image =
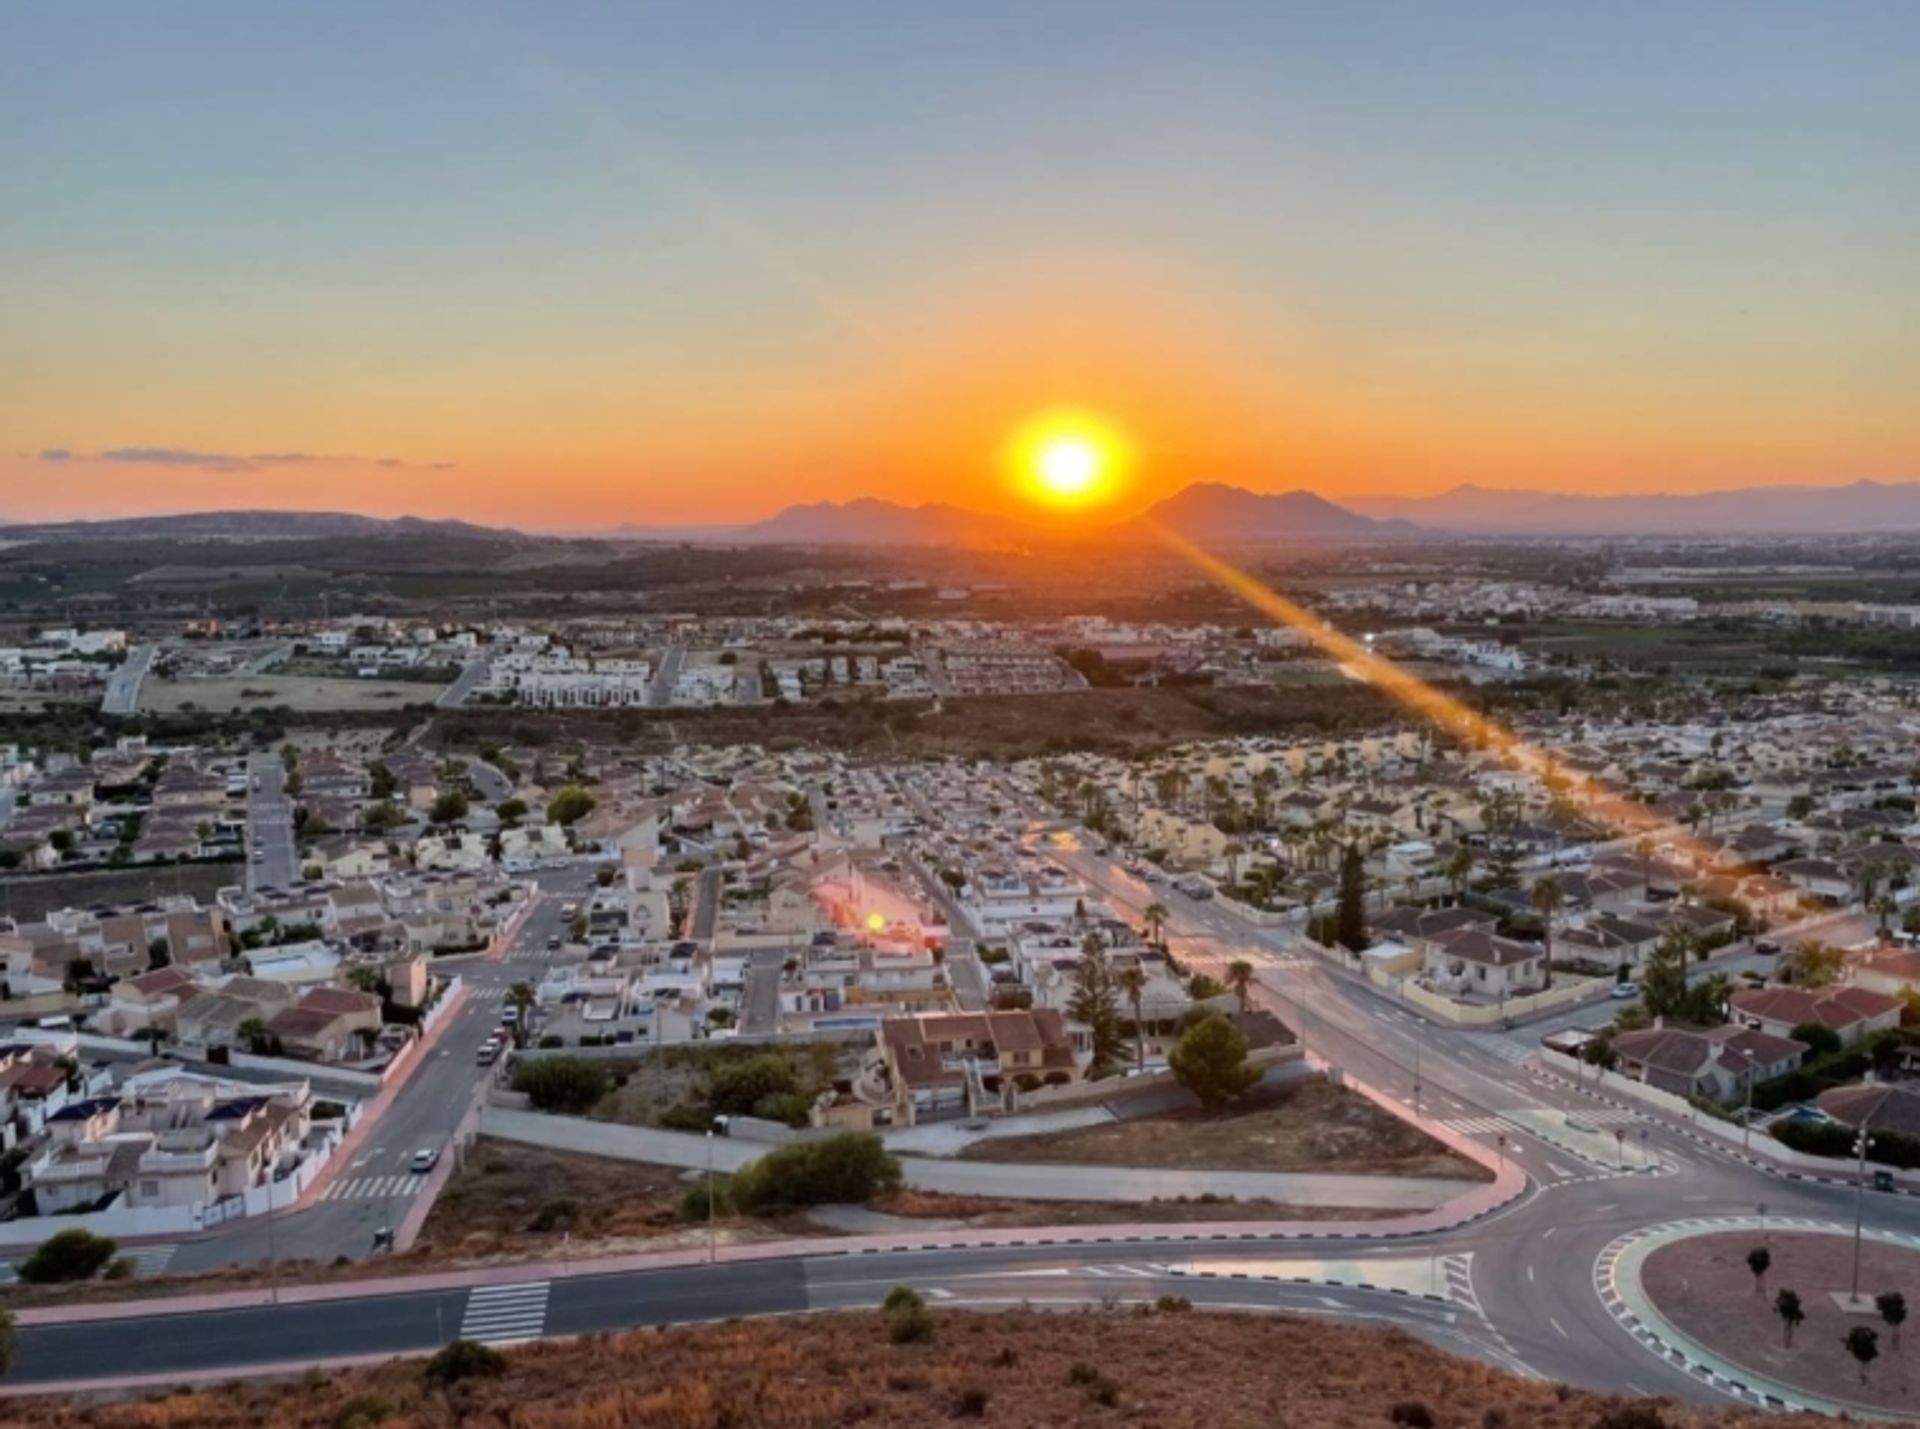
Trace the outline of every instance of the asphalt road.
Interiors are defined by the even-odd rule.
[[[324,1199],[303,1210],[274,1217],[271,1226],[260,1217],[231,1222],[195,1239],[180,1242],[168,1268],[181,1273],[274,1260],[357,1258],[371,1254],[375,1231],[397,1225],[421,1187],[409,1168],[414,1154],[425,1148],[458,1155],[450,1140],[489,1070],[478,1062],[478,1048],[499,1023],[508,986],[519,981],[539,982],[552,959],[545,942],[561,931],[560,906],[592,885],[593,869],[585,864],[539,872],[543,893],[500,962],[471,957],[443,961],[436,970],[459,973],[468,988],[466,1001],[423,1060],[406,1076],[385,1112],[336,1176]]]
[[[250,889],[288,888],[296,881],[298,856],[292,825],[293,804],[285,792],[286,772],[278,756],[257,753],[249,758],[249,791],[247,801],[248,845],[248,885]]]
[[[1621,1231],[1680,1218],[1765,1215],[1848,1223],[1857,1209],[1868,1227],[1920,1233],[1920,1201],[1771,1176],[1651,1115],[1605,1110],[1572,1088],[1520,1066],[1513,1038],[1429,1025],[1376,988],[1291,948],[1283,936],[1248,927],[1218,906],[1136,883],[1110,862],[1072,851],[1063,856],[1123,907],[1159,900],[1172,909],[1171,939],[1180,956],[1206,968],[1243,956],[1257,966],[1257,998],[1300,1029],[1315,1055],[1508,1156],[1529,1174],[1530,1189],[1503,1210],[1451,1231],[1376,1243],[1262,1236],[1181,1245],[1153,1239],[1072,1245],[1041,1229],[1025,1245],[840,1254],[556,1279],[548,1285],[503,1270],[504,1286],[480,1291],[405,1286],[375,1298],[263,1310],[187,1313],[105,1323],[20,1328],[14,1380],[46,1385],[89,1372],[216,1373],[350,1355],[425,1350],[463,1333],[505,1338],[876,1304],[895,1283],[912,1283],[938,1305],[1080,1304],[1182,1293],[1197,1303],[1256,1306],[1399,1325],[1445,1348],[1510,1368],[1596,1388],[1724,1403],[1724,1395],[1643,1345],[1607,1314],[1591,1279],[1597,1255]],[[435,1126],[456,1122],[477,1079],[471,1053],[491,1019],[464,1012],[438,1057],[406,1086],[368,1158],[407,1156]],[[1425,1261],[1432,1280],[1405,1294],[1275,1280],[1199,1277],[1189,1272],[1209,1263],[1232,1274],[1354,1279]],[[1571,1112],[1620,1129],[1613,1153],[1552,1141],[1540,1131]],[[536,973],[528,960],[474,967],[477,987]],[[538,962],[546,937],[530,919],[526,959]],[[332,1201],[282,1223],[324,1225]]]
[[[111,716],[130,716],[137,713],[141,686],[158,651],[155,644],[142,644],[131,647],[122,663],[108,678],[101,705],[101,714]]]

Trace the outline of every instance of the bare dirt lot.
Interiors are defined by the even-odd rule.
[[[1488,1170],[1452,1151],[1357,1094],[1333,1086],[1317,1075],[1275,1088],[1222,1113],[1180,1112],[1030,1137],[997,1138],[974,1143],[963,1154],[966,1158],[990,1161],[1249,1171],[1306,1171],[1490,1179]]]
[[[1763,1243],[1757,1231],[1692,1237],[1656,1249],[1642,1268],[1642,1285],[1666,1318],[1685,1333],[1730,1360],[1779,1381],[1833,1400],[1912,1413],[1920,1410],[1920,1344],[1910,1337],[1895,1345],[1892,1330],[1871,1310],[1864,1315],[1845,1313],[1832,1297],[1850,1288],[1851,1239],[1835,1235],[1770,1233],[1765,1242],[1772,1261],[1761,1288],[1745,1263],[1748,1252]],[[1900,1291],[1911,1302],[1920,1301],[1920,1253],[1868,1239],[1862,1242],[1861,1292],[1870,1297],[1885,1291]],[[1878,1331],[1878,1352],[1862,1385],[1858,1364],[1841,1343],[1849,1329],[1861,1324]],[[1789,1345],[1773,1304],[1781,1288],[1797,1291],[1806,1316]]]
[[[175,680],[146,679],[141,688],[140,709],[149,713],[171,713],[192,709],[214,712],[286,706],[296,711],[321,713],[354,710],[390,710],[397,713],[407,704],[432,703],[443,689],[440,685],[411,681],[254,674],[239,676]]]
[[[1628,1422],[1671,1429],[1807,1429],[1828,1421],[1659,1403],[1656,1418],[1608,1418],[1634,1401],[1519,1378],[1440,1351],[1399,1331],[1239,1313],[1198,1315],[1171,1301],[1166,1308],[1076,1313],[934,1311],[926,1340],[894,1345],[884,1314],[863,1312],[544,1342],[508,1351],[498,1372],[442,1387],[428,1381],[418,1360],[302,1377],[298,1382],[174,1390],[117,1402],[15,1400],[6,1422],[28,1429],[338,1429],[342,1426],[516,1426],[521,1429],[716,1429],[722,1426],[914,1426],[977,1421],[1012,1429],[1128,1424],[1194,1429],[1256,1424],[1275,1429],[1376,1429],[1391,1422],[1532,1429],[1583,1429]]]

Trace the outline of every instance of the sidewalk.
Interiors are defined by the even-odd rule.
[[[954,1195],[1062,1201],[1142,1202],[1208,1196],[1270,1201],[1280,1205],[1405,1210],[1431,1210],[1484,1183],[1444,1178],[1008,1163],[899,1157],[906,1183],[915,1189]],[[762,1143],[650,1129],[491,1107],[483,1109],[480,1128],[487,1135],[562,1150],[693,1170],[734,1171],[776,1148]]]
[[[1191,1225],[1127,1224],[1080,1228],[965,1229],[888,1235],[772,1241],[718,1246],[710,1258],[723,1263],[756,1263],[797,1257],[818,1258],[924,1251],[1136,1244],[1192,1244],[1237,1241],[1390,1240],[1458,1229],[1505,1206],[1526,1187],[1525,1177],[1509,1165],[1496,1180],[1431,1211],[1394,1220],[1209,1222]],[[604,1276],[691,1267],[709,1262],[709,1251],[696,1248],[593,1259],[521,1263],[318,1285],[280,1287],[276,1302],[266,1288],[81,1306],[48,1307],[17,1312],[19,1325],[52,1325],[326,1302],[463,1289],[536,1280]]]

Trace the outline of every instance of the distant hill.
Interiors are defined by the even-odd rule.
[[[1230,543],[1282,541],[1308,536],[1382,536],[1408,529],[1403,522],[1374,522],[1304,491],[1265,495],[1222,484],[1197,484],[1159,503],[1141,516],[1102,526],[1027,522],[942,503],[908,506],[877,498],[789,506],[764,521],[732,527],[699,526],[669,527],[626,525],[605,534],[624,539],[814,545],[838,544],[972,548],[1007,548],[1048,541],[1075,541],[1101,535],[1145,539],[1157,525],[1197,540]]]
[[[1221,483],[1196,483],[1157,503],[1139,518],[1141,523],[1166,529],[1193,540],[1217,544],[1283,542],[1306,537],[1377,537],[1403,533],[1409,529],[1405,522],[1382,522],[1343,508],[1307,490],[1261,494]]]
[[[941,503],[908,506],[875,498],[862,498],[842,503],[824,502],[792,506],[763,521],[730,529],[724,539],[760,543],[813,544],[907,545],[957,547],[1004,547],[1017,545],[1032,537],[1034,531],[1016,521]]]
[[[187,539],[258,540],[369,539],[426,535],[491,540],[523,540],[521,533],[454,520],[435,520],[408,516],[388,519],[338,512],[266,511],[239,510],[51,523],[18,524],[7,527],[9,536],[17,540],[100,539],[124,540]]]
[[[1704,493],[1595,496],[1463,485],[1437,496],[1422,498],[1378,497],[1352,499],[1348,505],[1373,517],[1404,519],[1435,531],[1552,535],[1833,535],[1920,530],[1920,483],[1885,483],[1863,480],[1846,485],[1743,487]]]

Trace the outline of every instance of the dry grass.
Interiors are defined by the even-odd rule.
[[[1192,1110],[1029,1137],[993,1138],[976,1142],[962,1153],[968,1159],[1011,1162],[1247,1171],[1385,1174],[1487,1180],[1491,1173],[1365,1099],[1317,1076],[1294,1081],[1217,1115]]]
[[[241,676],[173,680],[147,679],[141,686],[140,710],[151,713],[174,713],[189,707],[214,712],[285,706],[300,712],[330,712],[354,710],[382,710],[398,712],[407,704],[434,702],[443,687],[433,683],[385,680],[248,674]]]
[[[506,1374],[438,1390],[426,1386],[417,1360],[276,1385],[236,1385],[125,1402],[22,1401],[5,1422],[27,1429],[338,1429],[357,1424],[403,1429],[458,1425],[504,1429],[728,1429],[732,1426],[921,1426],[969,1418],[1011,1429],[1118,1423],[1197,1429],[1256,1424],[1274,1429],[1380,1429],[1396,1404],[1424,1404],[1446,1429],[1592,1429],[1622,1400],[1520,1379],[1438,1351],[1403,1333],[1270,1315],[1091,1312],[937,1313],[932,1343],[892,1345],[882,1315],[865,1313],[606,1336],[510,1351]],[[1664,1405],[1661,1422],[1672,1429],[1811,1425],[1821,1421]]]

